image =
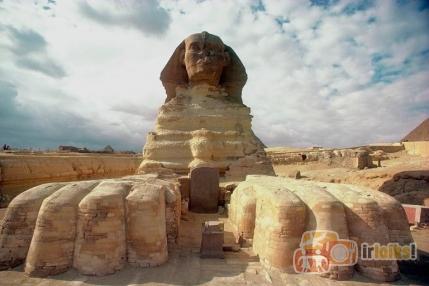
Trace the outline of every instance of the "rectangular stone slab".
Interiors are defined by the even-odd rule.
[[[190,206],[190,210],[195,212],[208,213],[213,213],[217,212],[218,201],[219,185],[219,173],[217,168],[203,167],[199,167],[191,170],[191,183]]]
[[[207,221],[203,224],[202,231],[202,236],[200,254],[201,258],[224,258],[223,248],[224,238],[224,233],[223,228],[224,230],[223,222],[213,221]]]

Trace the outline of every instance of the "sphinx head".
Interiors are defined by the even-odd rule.
[[[247,75],[244,67],[238,57],[231,48],[225,45],[219,37],[205,32],[193,34],[186,38],[176,49],[161,73],[161,80],[166,90],[167,94],[166,102],[176,96],[176,87],[203,84],[223,87],[233,101],[241,102],[241,91],[247,79]]]
[[[181,62],[185,65],[189,81],[191,85],[204,83],[216,86],[219,84],[220,78],[224,67],[228,65],[229,61],[229,55],[225,50],[224,44],[219,37],[210,34],[206,32],[191,35],[184,40],[185,46],[185,50],[183,54],[181,54]]]

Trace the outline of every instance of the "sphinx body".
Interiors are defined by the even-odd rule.
[[[162,106],[158,115],[154,132],[149,133],[143,152],[143,161],[139,169],[140,172],[152,172],[160,168],[168,168],[177,173],[188,173],[189,169],[203,165],[217,168],[228,175],[237,175],[243,177],[247,174],[273,174],[272,166],[266,157],[262,145],[251,129],[251,117],[249,108],[240,103],[229,101],[224,90],[206,85],[200,85],[186,88],[177,88],[175,97]],[[242,169],[242,173],[235,171],[245,159],[252,162]]]

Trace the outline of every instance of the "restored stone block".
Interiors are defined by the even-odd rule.
[[[183,199],[189,199],[190,195],[190,178],[187,176],[182,176],[178,178],[178,179],[180,186],[180,191],[182,200]]]
[[[30,189],[17,196],[9,205],[7,209],[0,228],[0,270],[12,268],[21,264],[25,261],[32,237],[38,214],[43,200],[65,185],[64,183],[52,183],[48,184],[44,184]]]
[[[206,221],[202,226],[202,236],[200,252],[200,256],[203,258],[224,258],[223,248],[224,238],[224,226],[223,222],[217,221]]]
[[[113,273],[123,267],[126,261],[125,214],[124,200],[129,191],[131,184],[124,182],[111,182],[107,181],[100,184],[79,203],[79,208],[77,228],[77,234],[74,252],[74,261],[73,265],[81,274],[96,275],[104,275]]]
[[[206,167],[199,167],[191,170],[191,184],[190,209],[191,211],[213,213],[217,212],[219,188],[219,174],[218,169],[214,168]]]
[[[231,201],[229,207],[229,213],[228,211],[229,219],[233,222],[234,230],[234,234],[237,239],[240,235],[244,239],[253,239],[254,233],[255,224],[256,208],[256,197],[255,192],[252,185],[243,181],[236,189],[231,195]]]
[[[266,194],[259,194],[262,189],[256,188],[257,195],[255,227],[253,242],[253,250],[259,255],[261,263],[270,268],[272,267],[284,271],[293,273],[293,251],[299,247],[302,234],[305,228],[305,223],[306,215],[304,203],[295,195],[284,187],[281,189],[277,189],[271,192],[266,192]]]
[[[165,190],[162,186],[158,186],[150,184],[140,184],[133,189],[126,199],[127,223],[127,244],[128,242],[127,252],[128,262],[133,265],[144,267],[148,267],[160,265],[168,260],[167,240],[165,218]]]
[[[78,205],[82,198],[88,194],[98,183],[97,181],[83,181],[69,184],[55,192],[44,200],[39,212],[34,232],[28,253],[25,266],[25,271],[28,275],[35,276],[45,276],[58,274],[66,271],[72,266],[73,260],[73,253],[75,242]]]

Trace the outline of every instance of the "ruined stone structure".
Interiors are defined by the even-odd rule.
[[[245,68],[238,57],[232,49],[224,44],[219,37],[204,32],[188,36],[176,49],[161,74],[161,80],[166,90],[167,96],[166,102],[160,109],[156,122],[155,131],[148,134],[143,153],[143,161],[138,170],[142,173],[157,171],[161,168],[171,169],[178,173],[187,173],[191,168],[199,166],[209,166],[218,168],[223,175],[244,178],[246,174],[274,174],[271,165],[264,152],[263,145],[251,130],[251,120],[250,109],[242,103],[241,95],[243,87],[247,79]]]
[[[52,183],[40,185],[20,194],[10,204],[0,227],[0,269],[6,269],[25,263],[25,272],[32,276],[43,276],[59,274],[73,267],[83,274],[102,275],[113,273],[121,268],[127,263],[143,267],[160,265],[168,259],[167,243],[174,244],[178,236],[180,217],[180,193],[177,179],[162,179],[155,175],[139,175],[126,177],[120,179],[84,181],[69,183]]]
[[[83,154],[51,154],[26,155],[18,154],[0,154],[0,188],[9,201],[18,194],[30,188],[44,183],[109,178],[131,175],[135,173],[142,159],[135,156],[121,155],[105,155]]]
[[[304,232],[313,230],[334,231],[338,234],[340,239],[349,239],[355,241],[359,250],[362,243],[379,243],[383,245],[394,241],[402,245],[407,245],[413,241],[410,233],[406,216],[401,204],[393,198],[385,194],[360,187],[348,185],[301,181],[285,178],[257,175],[248,177],[245,181],[240,183],[231,196],[231,200],[229,216],[230,220],[235,226],[235,236],[241,235],[253,244],[253,249],[259,256],[262,263],[268,267],[288,272],[294,272],[293,263],[293,256],[294,250],[300,247],[300,241]],[[381,281],[393,281],[398,277],[399,271],[396,260],[363,260],[359,258],[357,262],[357,268],[363,275]],[[349,279],[353,273],[353,266],[335,266],[326,275],[336,279]]]
[[[326,164],[327,166],[338,167],[345,167],[359,169],[369,168],[374,167],[370,154],[367,150],[361,149],[307,149],[287,151],[280,148],[267,148],[266,151],[267,155],[273,164],[305,164],[317,162]]]

